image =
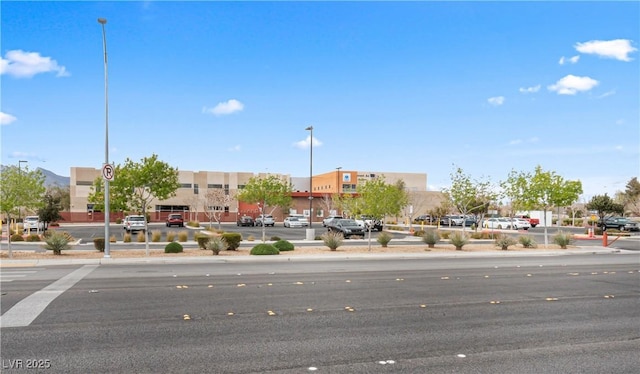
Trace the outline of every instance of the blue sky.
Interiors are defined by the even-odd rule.
[[[184,170],[270,172],[302,177],[309,175],[309,132],[304,128],[314,126],[313,174],[333,171],[337,166],[347,170],[427,173],[429,189],[437,190],[448,185],[455,165],[474,178],[488,178],[495,183],[505,179],[511,169],[533,171],[536,165],[583,182],[585,197],[622,190],[629,179],[640,174],[640,75],[638,46],[640,39],[640,2],[288,2],[1,2],[1,106],[2,164],[15,164],[25,159],[31,169],[41,167],[67,177],[71,166],[100,168],[104,160],[105,117],[102,29],[96,18],[105,17],[109,74],[109,149],[111,163],[123,163],[127,157],[137,161],[154,153],[163,161]]]

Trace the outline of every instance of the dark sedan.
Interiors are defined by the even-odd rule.
[[[352,236],[364,236],[365,232],[363,227],[358,224],[355,220],[351,219],[333,219],[327,227],[330,232],[342,233],[345,238],[349,238]]]
[[[255,222],[253,218],[249,216],[241,216],[237,221],[237,226],[254,226],[255,224]]]
[[[605,230],[609,228],[617,229],[621,231],[640,231],[640,228],[637,223],[627,218],[621,217],[612,217],[605,219],[604,224],[600,223],[600,226]]]

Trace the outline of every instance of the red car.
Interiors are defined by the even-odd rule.
[[[184,227],[184,222],[183,218],[181,214],[170,214],[167,218],[166,222],[166,226],[168,227],[176,225],[180,227]]]

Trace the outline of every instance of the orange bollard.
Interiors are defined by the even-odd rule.
[[[603,246],[606,247],[608,246],[608,236],[606,231],[604,231],[602,237],[603,242]]]

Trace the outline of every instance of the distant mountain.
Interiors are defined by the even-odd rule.
[[[62,187],[66,187],[70,185],[70,177],[61,176],[54,173],[48,170],[39,167],[35,170],[40,170],[45,177],[44,183],[45,187],[55,186],[56,185]]]

